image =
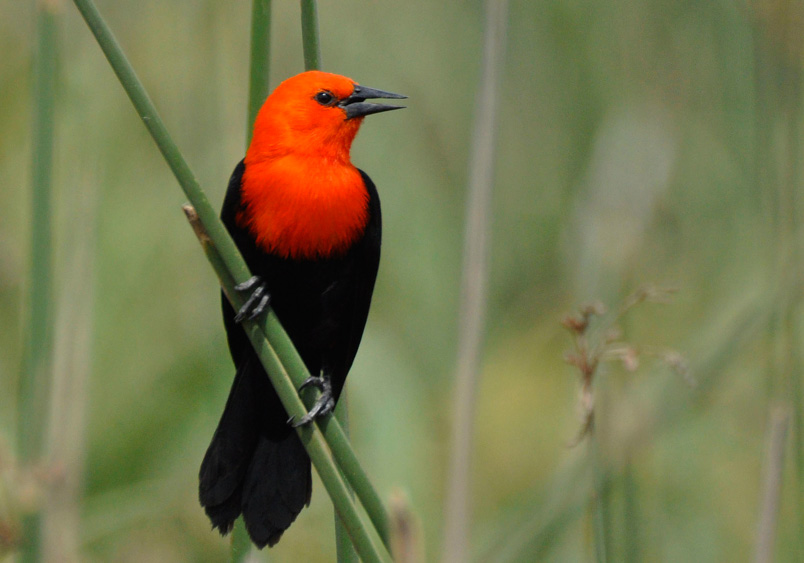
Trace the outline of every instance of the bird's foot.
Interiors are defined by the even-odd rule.
[[[291,426],[295,428],[307,424],[317,418],[322,417],[330,413],[334,410],[335,404],[330,378],[325,375],[318,377],[312,376],[305,380],[298,390],[300,391],[307,387],[314,387],[320,390],[321,394],[316,401],[312,408],[298,421],[294,421],[293,417],[288,421]]]
[[[253,276],[244,282],[235,286],[235,290],[239,292],[251,292],[249,297],[237,313],[234,320],[239,323],[246,319],[251,320],[255,319],[266,310],[270,302],[270,297],[265,284],[261,277],[257,276]]]

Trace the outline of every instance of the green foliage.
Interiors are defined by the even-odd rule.
[[[512,4],[502,94],[493,217],[489,314],[473,459],[473,551],[478,561],[589,560],[592,529],[586,511],[591,477],[580,448],[567,449],[578,429],[577,383],[562,354],[572,346],[558,320],[593,298],[614,304],[637,287],[650,282],[679,288],[673,304],[641,308],[627,322],[633,340],[681,349],[700,385],[693,390],[668,370],[606,371],[596,414],[602,461],[608,466],[613,561],[637,550],[639,561],[739,561],[754,548],[772,365],[802,342],[795,332],[789,347],[779,341],[790,322],[770,322],[777,303],[776,185],[757,178],[785,178],[788,130],[801,127],[801,112],[781,113],[775,86],[800,73],[800,59],[777,47],[766,49],[757,70],[754,35],[758,15],[731,3],[549,1]],[[78,186],[98,192],[97,275],[86,437],[88,450],[81,507],[80,548],[90,560],[221,561],[229,553],[229,543],[212,532],[196,500],[196,472],[234,375],[220,324],[217,284],[178,210],[183,198],[79,17],[64,20],[55,176],[55,282],[63,281],[73,250],[67,243],[76,226],[67,210]],[[376,180],[384,206],[384,248],[374,305],[350,380],[351,438],[383,496],[403,487],[420,517],[430,559],[439,554],[453,363],[467,155],[481,48],[482,14],[478,4],[404,3],[320,3],[319,22],[327,69],[410,97],[409,108],[366,123],[353,148],[353,160]],[[100,2],[178,143],[216,207],[234,164],[242,157],[248,69],[248,2]],[[21,361],[21,316],[29,241],[30,75],[32,3],[0,0],[0,183],[0,390],[15,389]],[[335,552],[330,503],[318,481],[311,506],[265,559],[276,561],[331,561]],[[272,84],[303,69],[298,4],[274,2]],[[800,559],[796,505],[798,476],[785,472],[776,546],[778,560]],[[15,393],[0,392],[0,427],[8,443],[14,426]],[[638,545],[625,544],[625,513],[638,520]],[[771,25],[769,37],[791,37]],[[759,150],[771,174],[754,162]]]

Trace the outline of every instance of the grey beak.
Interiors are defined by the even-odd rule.
[[[338,104],[345,109],[347,119],[365,116],[370,114],[383,112],[398,109],[403,109],[405,106],[399,106],[369,103],[364,100],[377,98],[394,99],[404,99],[408,97],[406,96],[358,85],[356,85],[352,94],[347,98],[342,101]]]

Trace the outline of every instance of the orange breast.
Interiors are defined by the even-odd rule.
[[[363,234],[368,218],[368,194],[360,173],[351,164],[310,157],[289,155],[268,161],[249,163],[247,158],[242,184],[241,200],[244,206],[237,219],[241,226],[248,228],[261,248],[267,252],[288,258],[301,259],[325,258],[343,254]]]

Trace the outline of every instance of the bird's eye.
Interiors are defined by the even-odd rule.
[[[320,104],[326,106],[331,105],[336,98],[329,92],[325,91],[321,91],[315,95],[314,99]]]

